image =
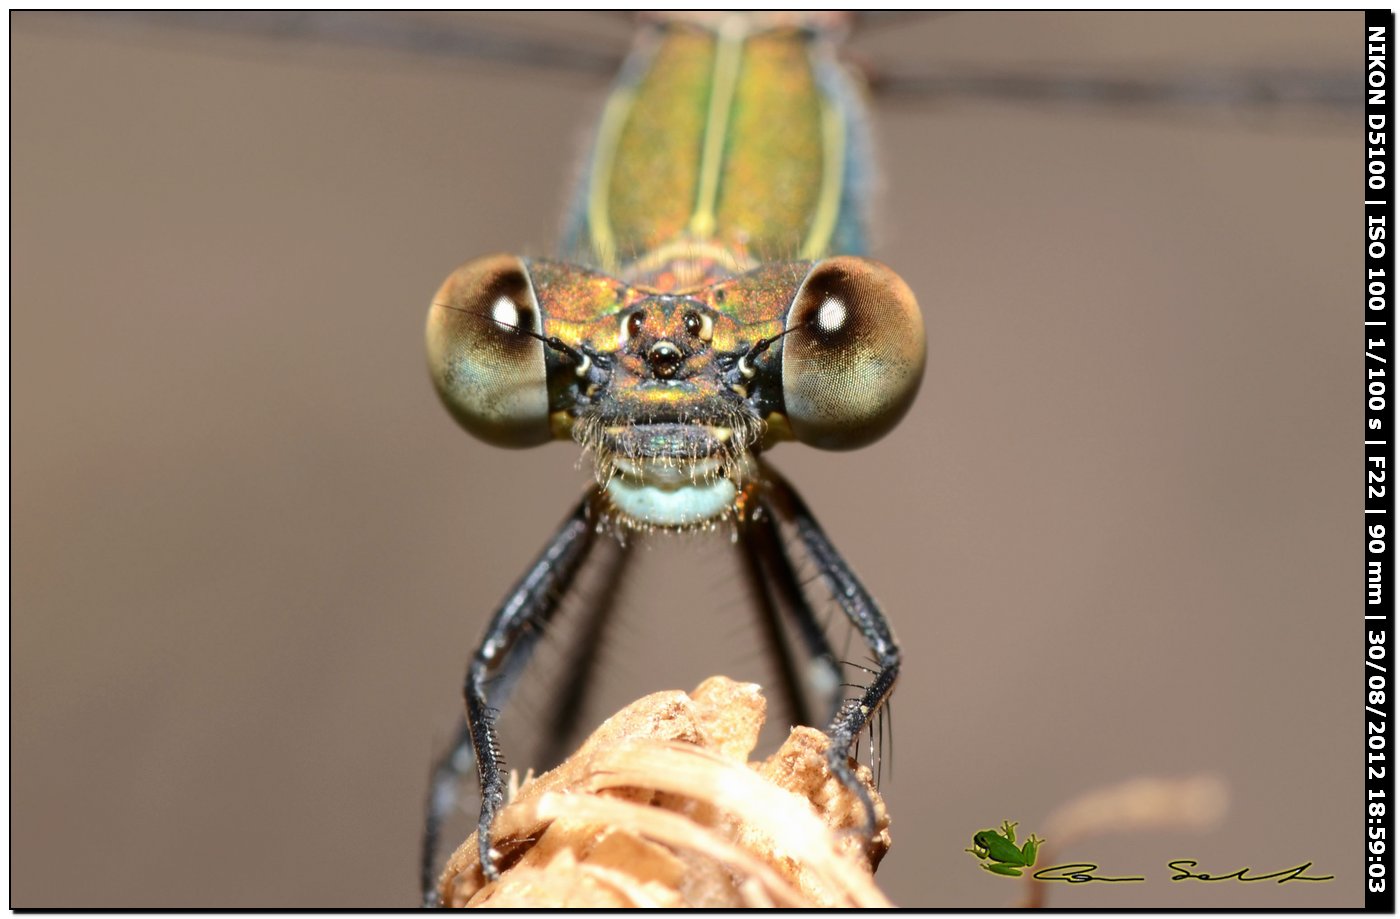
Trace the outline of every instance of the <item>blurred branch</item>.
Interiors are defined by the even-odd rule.
[[[1359,72],[1273,70],[1202,72],[1182,76],[1120,75],[1088,73],[1021,73],[960,69],[913,71],[871,67],[865,72],[872,91],[880,95],[921,100],[966,99],[1116,110],[1137,109],[1146,111],[1181,110],[1240,113],[1306,110],[1325,115],[1344,116],[1361,112],[1365,89]]]
[[[1044,824],[1045,843],[1039,849],[1038,864],[1054,865],[1070,847],[1089,838],[1119,833],[1168,830],[1207,831],[1220,823],[1228,808],[1228,790],[1222,779],[1204,775],[1187,778],[1139,778],[1089,792],[1061,806],[1048,817]],[[1033,872],[1026,872],[1024,882],[1025,898],[1020,905],[1029,908],[1043,908],[1049,884],[1035,880]]]
[[[297,11],[245,10],[239,11],[139,10],[131,11],[89,11],[66,15],[126,30],[167,27],[294,41],[386,50],[426,56],[487,61],[610,77],[620,65],[624,52],[619,48],[599,47],[597,37],[575,38],[552,28],[548,17],[540,16],[541,29],[519,31],[481,22],[461,24],[440,19],[426,20],[403,14],[362,11]]]

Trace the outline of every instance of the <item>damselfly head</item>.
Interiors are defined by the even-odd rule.
[[[427,333],[430,370],[441,398],[463,426],[489,443],[527,447],[553,439],[574,438],[593,455],[598,483],[629,526],[691,527],[725,518],[755,472],[754,453],[787,438],[825,449],[853,449],[878,439],[900,420],[918,391],[926,346],[917,301],[900,278],[880,263],[852,257],[773,263],[683,290],[657,290],[560,262],[493,256],[463,265],[443,285],[430,310]]]

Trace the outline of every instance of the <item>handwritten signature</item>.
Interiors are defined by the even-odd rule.
[[[1166,863],[1174,872],[1170,878],[1173,882],[1191,880],[1207,882],[1228,881],[1252,882],[1273,880],[1280,884],[1291,881],[1332,881],[1336,876],[1309,876],[1303,873],[1314,866],[1311,861],[1289,868],[1267,874],[1252,874],[1253,869],[1248,866],[1226,874],[1215,875],[1202,871],[1190,870],[1199,867],[1199,862],[1189,859],[1178,859]],[[1102,876],[1092,873],[1099,870],[1099,864],[1084,862],[1058,865],[1038,870],[1031,876],[1036,880],[1074,884],[1097,882],[1117,883],[1122,882],[1141,882],[1147,879],[1141,876],[1124,876],[1118,877]]]

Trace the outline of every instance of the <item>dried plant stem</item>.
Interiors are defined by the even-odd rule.
[[[668,691],[643,698],[611,717],[561,766],[522,785],[496,820],[494,846],[503,853],[501,878],[486,884],[478,860],[475,834],[451,856],[438,888],[448,906],[527,907],[887,907],[891,905],[875,885],[872,872],[889,845],[888,814],[872,786],[877,812],[877,836],[868,838],[863,806],[826,768],[826,735],[809,728],[795,728],[779,751],[760,763],[747,763],[763,721],[765,704],[758,687],[714,676],[689,695]],[[870,787],[869,771],[861,768],[861,779]]]

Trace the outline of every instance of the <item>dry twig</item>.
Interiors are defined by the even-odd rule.
[[[484,883],[474,833],[452,856],[438,886],[444,903],[451,906],[535,907],[886,907],[890,905],[874,884],[872,873],[889,845],[888,816],[865,768],[858,770],[876,802],[878,835],[866,837],[863,806],[825,767],[826,736],[811,728],[794,728],[784,745],[764,762],[748,764],[766,708],[758,687],[713,676],[689,695],[678,691],[658,693],[639,700],[610,718],[562,766],[523,784],[495,821],[495,847],[503,853],[501,878]]]

